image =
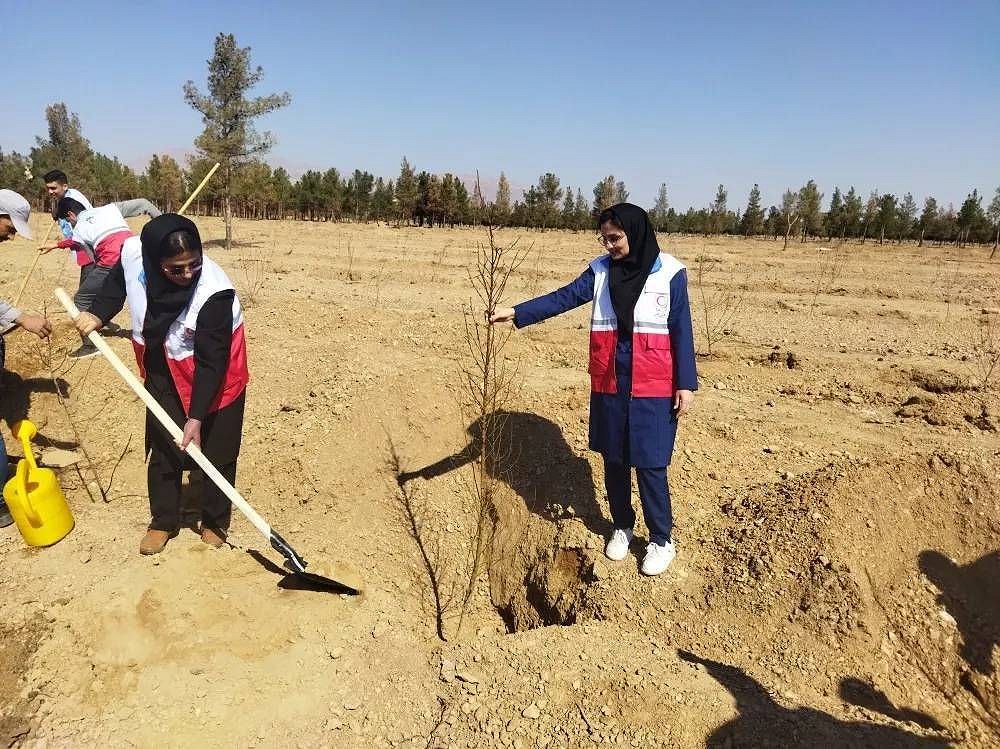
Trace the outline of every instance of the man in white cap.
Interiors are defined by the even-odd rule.
[[[11,239],[19,233],[27,239],[32,239],[32,234],[28,222],[30,214],[30,205],[20,194],[8,189],[0,189],[0,242]],[[23,313],[0,298],[0,379],[4,369],[5,346],[2,334],[15,327],[20,327],[42,338],[51,334],[51,325],[45,317],[32,313]],[[0,436],[0,477],[5,483],[7,474],[7,461],[6,450]],[[0,498],[0,528],[13,522],[5,504]]]
[[[0,242],[11,239],[19,233],[27,239],[32,239],[32,235],[28,222],[30,214],[30,205],[20,194],[8,189],[0,189]],[[47,337],[51,332],[51,326],[44,316],[32,313],[24,313],[0,299],[0,332],[4,333],[13,327],[18,326],[43,338]],[[2,339],[0,339],[0,370],[3,362],[2,351]]]

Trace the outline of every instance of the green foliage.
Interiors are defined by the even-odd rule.
[[[666,183],[661,183],[654,206],[648,212],[655,231],[662,232],[667,232],[667,227],[669,206]]]
[[[717,189],[716,196],[710,209],[710,213],[708,231],[712,234],[720,234],[727,230],[727,200],[728,194],[724,186],[720,184]]]
[[[510,219],[512,209],[511,200],[511,191],[509,183],[504,173],[502,170],[498,179],[496,196],[493,207],[495,220],[498,225],[503,226],[507,224]]]
[[[85,192],[96,193],[98,186],[95,178],[94,155],[88,140],[83,136],[81,123],[77,114],[69,112],[65,104],[58,102],[47,107],[45,114],[47,125],[48,138],[36,137],[36,147],[31,149],[32,170],[38,178],[48,171],[54,169],[61,169],[71,175],[72,184]]]
[[[410,222],[415,215],[419,197],[419,188],[413,167],[409,163],[405,156],[402,160],[400,173],[396,183],[395,196],[399,213],[398,221],[406,218]]]
[[[879,244],[883,244],[886,234],[892,235],[897,223],[897,200],[895,196],[891,194],[884,194],[879,198],[877,212],[875,218],[879,233]]]
[[[613,205],[617,202],[615,192],[615,179],[613,175],[609,175],[599,182],[594,188],[593,193],[594,197],[593,206],[593,212],[595,216],[605,209]]]
[[[187,191],[183,173],[180,166],[175,159],[168,155],[158,156],[154,154],[147,167],[146,171],[141,180],[141,191],[144,196],[151,200],[163,210],[169,212],[177,211],[183,202]]]
[[[839,187],[835,187],[831,199],[830,207],[823,220],[823,224],[825,232],[828,238],[839,235],[845,218],[845,207],[843,198]]]
[[[30,199],[38,184],[36,177],[33,173],[31,159],[17,152],[6,154],[0,149],[0,185],[7,189],[11,189]]]
[[[802,241],[804,242],[808,236],[819,236],[822,229],[822,217],[821,206],[823,194],[819,190],[815,181],[811,179],[799,190],[798,196],[797,211],[799,219]]]
[[[194,141],[199,154],[222,164],[220,181],[223,193],[226,228],[226,249],[231,249],[231,199],[234,183],[241,169],[254,157],[268,152],[274,143],[270,132],[258,133],[254,126],[254,120],[291,103],[288,92],[248,98],[249,91],[261,81],[264,72],[260,66],[252,67],[250,59],[250,47],[238,48],[233,34],[220,34],[215,39],[214,54],[208,61],[207,93],[202,93],[192,80],[187,81],[183,88],[185,101],[202,115],[204,130]]]

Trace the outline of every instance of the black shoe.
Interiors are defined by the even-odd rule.
[[[100,332],[104,335],[117,336],[121,334],[122,330],[121,326],[113,322],[109,322],[102,328]]]
[[[14,523],[13,518],[9,511],[8,507],[2,499],[0,499],[0,528],[6,527]]]
[[[88,342],[83,344],[76,350],[72,352],[68,355],[68,358],[76,360],[89,358],[100,355],[101,353],[94,344]]]

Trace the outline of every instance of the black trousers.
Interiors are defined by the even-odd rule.
[[[150,529],[172,532],[179,529],[181,523],[182,483],[182,473],[163,452],[153,448],[147,471],[147,479],[151,516]],[[205,527],[224,532],[228,530],[231,520],[231,502],[210,479],[204,477],[202,483],[201,525]],[[219,471],[231,484],[235,484],[237,464],[233,462],[217,467]]]
[[[150,529],[173,532],[181,527],[182,475],[184,470],[200,471],[189,457],[180,452],[173,440],[151,414],[147,412],[146,435],[146,448],[150,456],[147,472],[147,482],[151,516]],[[233,403],[218,411],[208,414],[202,426],[202,451],[228,481],[235,486],[245,401],[245,393]],[[209,478],[202,476],[201,522],[203,526],[224,532],[228,530],[231,518],[231,503]],[[159,377],[147,379],[147,387],[179,426],[185,423],[179,400],[170,381],[161,383]]]

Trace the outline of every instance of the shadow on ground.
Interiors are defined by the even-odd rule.
[[[25,379],[12,371],[0,371],[0,417],[5,423],[8,431],[18,421],[29,418],[33,393],[57,393],[57,388],[64,398],[69,394],[70,384],[62,378],[53,379],[38,377]],[[40,431],[34,440],[39,445],[71,450],[78,446],[76,442],[55,439],[46,436]]]
[[[826,749],[854,749],[858,747],[877,747],[881,749],[936,749],[953,746],[950,740],[936,736],[922,736],[897,727],[859,721],[846,721],[819,710],[807,707],[788,708],[776,702],[764,686],[739,668],[701,657],[680,649],[678,656],[689,663],[699,664],[734,697],[739,715],[714,731],[706,740],[707,747],[755,747],[777,749],[822,747]],[[895,714],[888,716],[898,720],[900,715],[914,715],[937,725],[931,717],[915,711],[897,709],[882,695],[872,688],[865,696],[881,707],[887,707]],[[848,685],[849,690],[859,685],[853,683]]]
[[[530,511],[551,521],[564,517],[558,508],[572,508],[572,513],[580,518],[593,533],[604,536],[610,532],[610,522],[605,518],[597,501],[591,468],[588,461],[574,453],[557,424],[533,413],[500,411],[498,415],[499,422],[498,453],[504,457],[499,462],[506,469],[495,477],[509,485],[523,500]],[[460,451],[423,468],[399,474],[400,484],[416,477],[431,479],[461,468],[476,460],[481,454],[482,425],[478,419],[467,427],[470,443]]]
[[[992,649],[1000,644],[1000,551],[993,551],[966,565],[959,565],[940,552],[928,550],[921,553],[918,560],[920,569],[940,591],[938,603],[944,606],[955,620],[964,642],[960,653],[969,665],[981,674],[989,676],[994,670],[991,658]]]

